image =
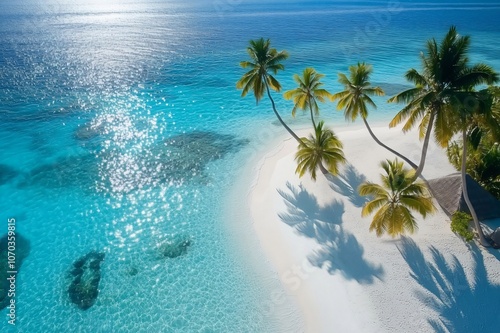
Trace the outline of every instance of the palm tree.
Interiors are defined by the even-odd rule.
[[[468,139],[470,136],[470,129],[474,130],[475,126],[475,122],[470,120],[472,117],[477,116],[489,119],[492,114],[492,98],[491,100],[481,92],[477,93],[472,91],[468,91],[461,94],[457,94],[455,99],[453,100],[455,112],[455,116],[458,118],[456,123],[462,134],[461,172],[462,188],[463,197],[470,212],[481,244],[486,247],[490,246],[489,242],[486,239],[475,210],[471,202],[468,194],[466,178],[467,155]]]
[[[370,226],[370,231],[375,230],[377,236],[379,237],[386,233],[393,237],[403,234],[407,232],[412,233],[418,228],[415,218],[411,211],[417,211],[425,218],[429,213],[433,213],[435,210],[432,199],[427,190],[427,188],[423,182],[414,180],[414,171],[403,168],[403,162],[386,160],[380,164],[385,171],[387,175],[381,175],[382,185],[369,182],[362,183],[358,189],[361,196],[373,196],[373,199],[365,204],[362,210],[362,216],[366,216],[371,214],[377,209]]]
[[[278,92],[281,91],[281,86],[274,76],[281,70],[284,70],[284,66],[281,62],[288,58],[288,53],[285,51],[278,52],[275,48],[271,48],[269,39],[265,40],[261,38],[256,40],[250,40],[247,52],[250,57],[251,61],[243,61],[239,63],[242,68],[251,68],[248,72],[244,74],[236,84],[237,89],[242,89],[241,97],[245,97],[249,91],[253,91],[257,103],[260,101],[266,92],[271,102],[274,113],[284,128],[300,143],[300,139],[285,123],[276,109],[275,103],[270,93],[270,89]]]
[[[292,116],[295,116],[297,109],[305,110],[309,108],[312,123],[314,128],[316,128],[314,117],[319,115],[319,111],[318,102],[325,102],[325,98],[332,99],[332,94],[321,87],[324,84],[320,81],[325,75],[316,72],[314,68],[309,67],[303,70],[302,78],[296,74],[294,75],[294,79],[298,85],[298,88],[284,92],[284,98],[289,100],[292,99],[295,104],[292,110]]]
[[[467,146],[467,159],[466,172],[483,187],[492,194],[500,199],[500,168],[497,167],[500,163],[500,102],[495,96],[495,87],[490,87],[489,89],[480,91],[479,94],[486,95],[479,100],[486,103],[486,107],[477,114],[472,114],[467,123],[467,139],[465,143]],[[448,159],[453,166],[460,172],[462,165],[463,141],[456,140],[448,145],[447,150]]]
[[[410,69],[405,75],[406,79],[415,86],[390,98],[388,102],[406,103],[405,107],[394,117],[389,126],[393,127],[405,121],[403,132],[410,131],[420,120],[419,129],[420,138],[424,140],[420,162],[418,168],[416,168],[415,177],[419,177],[424,167],[430,136],[433,130],[436,141],[443,147],[447,146],[453,135],[460,130],[454,118],[454,100],[465,91],[471,91],[477,86],[485,83],[490,84],[497,81],[498,77],[491,67],[484,64],[469,65],[467,54],[470,44],[470,36],[461,36],[457,33],[456,28],[452,26],[439,46],[434,38],[427,42],[427,54],[421,54],[423,72],[419,72],[415,69]]]
[[[311,175],[312,180],[316,180],[316,170],[319,168],[324,174],[328,172],[334,175],[337,175],[339,170],[339,164],[346,162],[342,149],[343,146],[341,142],[334,133],[334,132],[329,129],[323,129],[324,124],[321,120],[315,128],[315,135],[310,135],[309,138],[302,138],[302,143],[299,144],[295,159],[298,163],[296,170],[296,172],[301,178],[307,170]],[[326,170],[323,166],[323,162],[326,166]]]
[[[403,131],[408,131],[420,121],[419,129],[420,137],[424,139],[420,163],[415,173],[415,177],[419,176],[423,170],[430,136],[434,127],[434,135],[436,140],[442,147],[446,147],[455,133],[463,131],[466,125],[458,119],[468,119],[457,115],[461,110],[463,105],[460,101],[474,100],[474,88],[482,84],[491,84],[498,81],[498,76],[490,66],[480,63],[470,67],[467,55],[470,45],[470,36],[461,36],[457,33],[456,28],[452,25],[439,47],[435,39],[429,40],[427,44],[427,55],[421,54],[423,73],[411,68],[405,75],[408,81],[412,82],[415,87],[402,92],[393,97],[388,101],[408,104],[394,117],[390,124],[390,128],[406,120]],[[464,198],[473,217],[480,241],[483,246],[488,246],[476,215],[468,197],[464,174],[462,180],[462,186]]]
[[[355,66],[349,66],[349,78],[343,73],[338,74],[339,82],[344,86],[345,90],[337,93],[332,96],[332,100],[338,100],[337,110],[344,109],[344,114],[347,121],[355,121],[358,116],[361,116],[365,125],[371,136],[378,144],[402,159],[413,167],[417,168],[414,163],[404,156],[381,142],[375,135],[371,129],[367,121],[369,106],[376,110],[376,105],[373,101],[370,96],[384,96],[384,91],[379,87],[372,87],[369,79],[373,70],[371,65],[364,63],[359,63]]]

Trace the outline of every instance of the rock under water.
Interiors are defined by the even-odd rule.
[[[192,244],[191,239],[187,236],[178,235],[170,238],[166,240],[161,243],[157,246],[159,252],[160,258],[175,258],[186,254],[188,249]]]
[[[100,266],[102,261],[104,260],[105,254],[93,251],[75,261],[73,264],[69,274],[72,280],[68,288],[68,294],[71,302],[75,304],[81,309],[86,310],[93,306],[98,296],[99,290],[98,288],[101,277],[101,270]]]
[[[180,149],[184,151],[188,151],[193,154],[202,157],[203,160],[212,160],[221,158],[229,153],[238,151],[242,146],[248,144],[250,141],[243,139],[238,139],[236,136],[228,134],[224,134],[208,131],[195,131],[181,134],[171,137],[164,141],[165,145],[168,147]]]
[[[75,139],[79,141],[84,143],[85,141],[90,140],[97,138],[105,133],[106,127],[105,129],[105,124],[101,123],[99,124],[87,123],[80,126],[74,131],[73,135]]]
[[[249,140],[240,139],[235,136],[231,135],[205,131],[195,131],[188,133],[177,135],[134,153],[117,150],[68,156],[47,164],[40,165],[31,170],[26,176],[20,186],[32,186],[36,185],[51,189],[72,188],[76,187],[86,192],[121,193],[127,193],[145,188],[149,188],[172,182],[177,183],[208,183],[207,166],[210,162],[223,158],[228,154],[238,152]],[[99,134],[97,128],[89,132],[86,127],[82,127],[79,137],[93,137]]]
[[[21,187],[32,186],[36,185],[51,189],[74,188],[80,188],[87,191],[94,187],[99,175],[99,160],[93,154],[87,154],[83,155],[73,155],[57,159],[54,163],[42,164],[36,167],[29,172],[21,183]]]
[[[19,175],[19,171],[8,165],[4,164],[0,164],[0,185],[3,185],[9,182],[15,178]]]
[[[139,272],[137,268],[132,266],[127,269],[127,274],[130,276],[136,276]]]

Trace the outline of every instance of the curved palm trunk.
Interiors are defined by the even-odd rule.
[[[311,119],[314,129],[316,129],[316,124],[314,118],[312,107],[310,103],[309,104]]]
[[[476,229],[479,237],[480,244],[486,247],[491,247],[485,237],[476,213],[468,195],[466,179],[466,163],[467,143],[466,145],[467,140],[466,129],[463,129],[463,142],[462,163],[461,167],[462,189],[463,195],[468,208],[471,213],[474,223]]]
[[[406,157],[403,155],[384,144],[375,136],[368,123],[365,117],[362,117],[364,123],[371,136],[374,140],[375,142],[389,151],[402,159],[407,163],[414,169],[418,169],[418,166]]]
[[[424,140],[420,162],[417,169],[416,169],[414,177],[416,179],[421,175],[425,164],[426,156],[430,139],[430,138],[432,131],[433,124],[435,116],[435,111],[432,111],[430,117]]]
[[[302,144],[303,143],[301,139],[289,128],[283,120],[280,115],[276,109],[275,103],[270,93],[270,90],[268,85],[267,80],[264,79],[264,80],[266,87],[267,94],[272,104],[272,107],[275,114],[281,124],[289,133],[299,144]]]
[[[315,131],[317,126],[314,119],[314,116],[311,104],[309,104],[311,120]],[[331,173],[325,168],[321,162],[320,161],[319,168],[323,175],[327,175]]]
[[[324,174],[322,175],[329,175],[330,173],[323,165],[320,161],[319,166],[320,171]]]
[[[289,133],[299,144],[303,144],[302,140],[288,127],[281,117],[276,108],[275,103],[270,93],[270,90],[268,84],[266,80],[264,80],[266,87],[267,94],[272,104],[273,110],[276,116],[282,125]],[[329,172],[320,162],[319,167],[320,171],[325,175],[329,174]],[[316,125],[313,118],[313,113],[311,108],[311,119],[313,123],[315,129],[316,129]]]

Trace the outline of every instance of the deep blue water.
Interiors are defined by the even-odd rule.
[[[500,4],[487,4],[392,2],[343,2],[272,4],[222,0],[199,4],[184,4],[180,1],[79,1],[75,2],[22,0],[0,2],[0,213],[0,236],[7,232],[7,218],[16,218],[18,232],[30,241],[31,249],[17,277],[17,326],[7,325],[6,310],[1,311],[0,331],[33,333],[58,332],[276,332],[283,318],[269,314],[259,305],[268,295],[270,284],[250,267],[227,225],[249,221],[225,221],[227,192],[245,164],[250,156],[280,130],[265,99],[258,106],[250,96],[242,100],[234,84],[244,71],[237,64],[246,58],[245,48],[249,39],[268,36],[276,48],[290,51],[285,71],[278,76],[285,90],[294,88],[292,75],[311,65],[324,74],[327,88],[338,92],[337,73],[360,60],[374,64],[373,83],[382,86],[389,96],[406,87],[403,75],[408,68],[420,66],[418,56],[428,38],[441,38],[453,23],[461,34],[472,35],[471,60],[485,62],[500,70],[500,25]],[[74,261],[91,251],[101,251],[107,256],[101,267],[100,291],[96,304],[85,312],[70,303],[67,293],[69,271]],[[178,238],[190,240],[186,253],[176,258],[163,258],[160,252],[165,243]],[[308,117],[290,115],[291,104],[275,94],[278,107],[292,127],[306,126]],[[369,117],[376,122],[387,121],[399,106],[385,104],[385,98],[379,98],[379,109]],[[323,106],[322,117],[343,123],[343,117],[332,104]],[[246,196],[242,195],[239,205],[244,209]]]

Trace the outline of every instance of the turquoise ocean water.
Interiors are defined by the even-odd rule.
[[[332,91],[340,90],[335,74],[360,60],[374,64],[373,83],[381,85],[390,95],[406,87],[403,74],[408,68],[420,66],[418,56],[428,38],[443,36],[451,24],[457,25],[459,33],[472,35],[471,59],[488,63],[500,71],[500,5],[492,3],[342,2],[275,4],[219,0],[187,5],[179,1],[44,1],[24,0],[0,2],[0,236],[7,232],[7,218],[16,218],[16,231],[30,241],[30,252],[16,278],[16,327],[7,324],[7,309],[0,311],[0,331],[32,333],[61,332],[277,332],[281,318],[262,307],[270,288],[245,260],[246,255],[228,225],[250,222],[225,220],[228,190],[241,175],[241,171],[255,151],[280,131],[266,99],[257,106],[252,98],[241,99],[234,83],[243,72],[237,62],[246,59],[245,47],[250,38],[269,37],[276,48],[290,51],[286,71],[278,74],[285,89],[295,88],[291,76],[310,65],[326,75],[325,82]],[[100,292],[96,304],[84,312],[68,301],[68,274],[73,262],[92,250],[106,253],[101,268]],[[187,252],[173,259],[161,256],[162,245],[177,239],[189,240]],[[307,117],[290,118],[291,105],[276,94],[277,105],[293,128],[306,125]],[[375,122],[388,120],[397,108],[380,99],[379,110],[370,117]],[[343,123],[343,117],[329,105],[322,110],[323,117]],[[230,201],[245,208],[246,194]]]

